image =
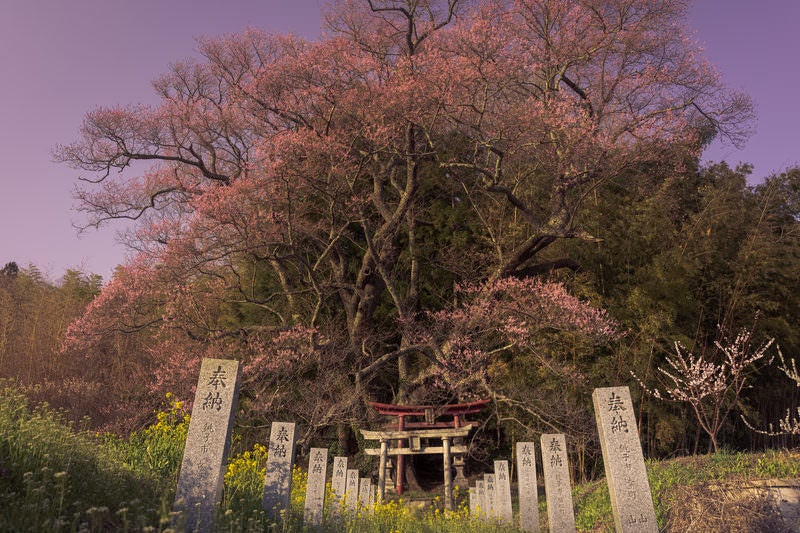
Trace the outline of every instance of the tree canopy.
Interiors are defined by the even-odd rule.
[[[520,0],[516,1],[350,0],[335,3],[326,16],[328,32],[318,41],[252,31],[199,43],[203,61],[177,63],[154,84],[161,100],[157,106],[101,107],[86,114],[79,141],[57,148],[57,157],[84,172],[77,196],[91,226],[122,218],[138,221],[125,238],[138,255],[120,269],[70,332],[71,347],[86,349],[115,332],[147,332],[158,361],[154,386],[180,391],[192,385],[193,362],[205,353],[243,359],[246,387],[254,412],[287,409],[311,429],[363,416],[362,400],[445,402],[474,395],[488,395],[558,428],[572,423],[570,413],[550,414],[500,381],[499,376],[541,380],[542,371],[581,379],[564,347],[606,342],[619,334],[615,322],[544,275],[559,268],[580,266],[571,255],[553,255],[560,241],[600,242],[583,222],[607,189],[649,171],[664,178],[685,175],[687,164],[712,134],[738,141],[746,135],[752,109],[746,96],[727,90],[684,29],[685,3],[679,0]]]

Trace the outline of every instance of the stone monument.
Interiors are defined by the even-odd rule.
[[[598,426],[606,478],[609,489],[616,530],[620,532],[657,532],[658,528],[633,407],[628,387],[596,388],[593,393],[593,401],[596,421]]]
[[[224,475],[234,415],[237,406],[240,370],[238,361],[217,359],[203,359],[201,366],[177,487],[174,510],[182,514],[177,520],[185,520],[184,526],[186,530],[209,531],[213,524],[213,519],[222,496]]]
[[[576,531],[570,480],[569,466],[566,450],[565,436],[561,434],[542,434],[541,439],[542,461],[549,525],[551,533],[571,533]]]
[[[359,482],[358,497],[358,507],[363,509],[369,507],[371,498],[370,493],[373,492],[372,487],[372,481],[370,477],[366,477],[364,478],[360,478]]]
[[[513,524],[513,514],[511,496],[510,479],[509,462],[506,460],[496,460],[494,463],[495,487],[495,514],[498,519],[504,523],[509,524]]]
[[[485,513],[487,517],[492,518],[496,517],[496,495],[495,478],[494,474],[484,474],[485,500],[486,506]]]
[[[339,512],[343,506],[346,489],[347,477],[347,457],[339,456],[334,458],[333,466],[333,470],[331,482],[331,487],[333,494],[333,499],[332,506],[335,512]]]
[[[520,528],[525,531],[539,533],[538,488],[536,474],[536,455],[534,442],[517,442],[516,447],[519,509],[520,519]]]
[[[347,510],[351,512],[356,512],[358,506],[359,472],[357,469],[348,469],[347,472],[345,496]]]
[[[469,487],[468,491],[469,499],[469,512],[470,516],[477,516],[479,507],[478,502],[478,494],[477,487]]]
[[[273,422],[271,427],[262,504],[265,511],[274,519],[278,519],[281,513],[289,508],[292,480],[292,471],[295,449],[295,424],[286,422]]]
[[[308,476],[304,509],[304,523],[307,525],[318,526],[322,526],[326,484],[328,448],[311,448],[309,456]]]
[[[487,513],[487,501],[485,489],[485,480],[476,480],[477,499],[477,503],[479,512],[480,515],[485,516]]]

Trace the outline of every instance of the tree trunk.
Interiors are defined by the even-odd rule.
[[[339,445],[340,449],[340,453],[344,456],[350,456],[350,431],[348,425],[339,422],[336,426],[337,438]]]

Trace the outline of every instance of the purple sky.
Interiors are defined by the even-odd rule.
[[[278,32],[291,32],[314,38],[320,30],[320,0],[4,0],[0,4],[0,126],[0,265],[13,260],[22,266],[33,263],[55,281],[70,267],[109,277],[115,265],[122,261],[126,251],[115,242],[115,230],[112,226],[78,236],[72,224],[81,216],[71,209],[76,171],[50,161],[54,145],[74,141],[84,113],[99,105],[156,102],[150,81],[166,70],[170,63],[194,55],[196,37],[236,32],[250,26]],[[800,162],[800,137],[795,131],[800,123],[800,61],[796,35],[800,32],[800,0],[695,0],[688,22],[729,85],[751,94],[757,106],[757,133],[741,151],[716,144],[705,153],[707,159],[754,163],[754,180]]]

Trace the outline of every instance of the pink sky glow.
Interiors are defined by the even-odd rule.
[[[314,38],[321,30],[320,12],[325,0],[4,0],[0,5],[0,175],[0,265],[13,260],[21,266],[36,264],[51,280],[58,280],[68,267],[99,274],[108,280],[114,267],[125,259],[125,249],[115,242],[114,226],[78,235],[72,224],[82,221],[73,208],[72,190],[78,173],[67,166],[52,162],[52,148],[75,139],[84,114],[96,106],[157,102],[150,83],[172,63],[196,55],[196,38],[236,32],[251,27]],[[800,162],[800,144],[796,129],[800,123],[800,62],[796,37],[800,30],[800,3],[796,0],[696,0],[692,5],[688,23],[729,86],[749,93],[757,106],[757,131],[742,151],[716,142],[704,153],[705,159],[730,163],[747,162],[754,164],[753,182]]]

